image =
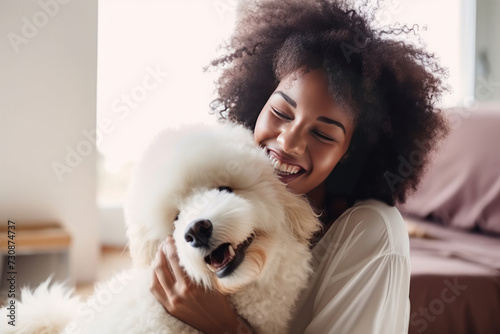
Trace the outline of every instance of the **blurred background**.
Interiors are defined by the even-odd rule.
[[[208,105],[214,97],[214,73],[202,71],[220,51],[216,48],[231,34],[238,7],[238,0],[191,0],[187,1],[159,0],[0,0],[0,182],[0,231],[6,232],[9,221],[15,222],[20,245],[17,251],[19,282],[33,283],[44,279],[53,271],[73,283],[90,282],[96,279],[103,246],[124,249],[125,239],[122,205],[131,169],[140,153],[155,134],[165,128],[178,129],[188,123],[216,123]],[[441,63],[449,69],[448,84],[454,89],[441,100],[442,108],[458,107],[473,110],[478,103],[493,103],[500,100],[500,20],[500,0],[395,0],[379,2],[383,5],[377,17],[378,25],[399,24],[415,27],[419,34],[404,34],[400,37],[424,45],[439,56]],[[22,238],[30,235],[29,230],[36,235],[48,232],[44,246]],[[3,248],[2,276],[6,275],[6,248]]]

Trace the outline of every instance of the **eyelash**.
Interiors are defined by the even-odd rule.
[[[326,141],[330,142],[334,142],[337,141],[333,138],[326,136],[321,133],[317,131],[312,132],[319,138]]]
[[[276,108],[272,107],[271,107],[273,114],[274,114],[279,118],[287,120],[292,120],[292,118],[285,114],[277,110]]]
[[[288,121],[293,119],[292,118],[285,114],[277,110],[276,108],[272,107],[271,106],[272,112],[276,117],[286,120]],[[330,142],[336,142],[336,140],[335,139],[324,135],[318,131],[313,131],[313,133],[318,139],[323,140]]]

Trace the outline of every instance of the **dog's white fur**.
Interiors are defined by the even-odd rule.
[[[254,144],[251,132],[240,126],[225,124],[214,130],[202,131],[186,137],[175,145],[175,152],[167,152],[172,145],[171,137],[167,132],[158,136],[143,157],[132,180],[125,208],[128,240],[135,268],[122,273],[99,285],[91,298],[75,307],[75,300],[67,297],[58,285],[46,295],[45,305],[48,311],[54,303],[63,303],[78,315],[67,325],[65,333],[189,333],[197,331],[167,314],[149,291],[153,257],[167,235],[173,234],[180,263],[186,272],[194,281],[208,289],[216,289],[228,295],[238,314],[248,321],[257,333],[286,333],[294,304],[301,289],[305,287],[310,270],[309,240],[320,225],[315,214],[303,197],[289,192],[276,176],[265,151]],[[219,279],[206,265],[204,257],[221,244],[241,245],[251,234],[257,235],[246,251],[244,261],[228,276]],[[209,219],[213,226],[208,249],[189,246],[184,236],[188,223],[200,219]],[[16,333],[41,333],[45,325],[39,318],[24,319],[20,316]],[[31,293],[26,292],[19,313],[39,306],[29,301]],[[52,322],[53,313],[38,308],[41,315]],[[54,326],[54,330],[45,333],[59,333],[61,326]],[[218,187],[231,187],[233,192],[219,190]],[[50,299],[51,293],[60,297]]]

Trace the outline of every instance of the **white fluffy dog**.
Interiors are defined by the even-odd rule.
[[[180,263],[192,280],[209,289],[215,289],[227,294],[236,311],[259,333],[285,333],[299,292],[306,285],[310,269],[309,239],[320,226],[316,216],[304,198],[290,193],[274,174],[274,170],[265,151],[254,144],[252,133],[240,126],[225,124],[214,130],[202,131],[184,138],[175,145],[174,152],[167,152],[172,145],[169,133],[159,135],[144,155],[133,177],[125,210],[130,251],[135,268],[114,276],[111,280],[98,285],[95,293],[87,301],[76,306],[74,300],[61,295],[54,301],[56,291],[25,293],[23,304],[18,306],[19,312],[34,315],[29,318],[20,317],[16,333],[198,333],[195,329],[169,315],[150,293],[151,265],[157,250],[167,235],[173,235]],[[54,303],[67,303],[67,319],[48,310]],[[33,299],[37,299],[47,309],[33,309]],[[62,289],[57,284],[52,290]]]

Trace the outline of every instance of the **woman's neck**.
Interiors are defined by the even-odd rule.
[[[316,211],[323,211],[324,207],[325,207],[326,187],[324,184],[321,184],[306,194],[306,196],[310,204],[315,210]]]
[[[348,202],[345,198],[340,198],[336,197],[332,198],[327,197],[326,186],[322,184],[306,194],[310,204],[316,212],[321,214],[320,219],[323,225],[323,229],[318,233],[316,234],[312,243],[316,243],[327,231],[333,224],[335,220],[343,214],[350,206]]]

